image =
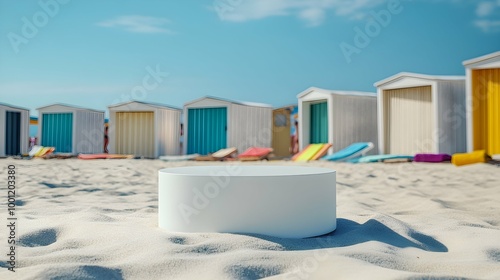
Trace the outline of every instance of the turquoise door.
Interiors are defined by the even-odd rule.
[[[20,154],[21,136],[21,112],[16,112],[6,111],[6,129],[5,133],[6,137],[5,145],[6,143],[5,152],[6,155],[16,155]]]
[[[190,154],[196,153],[205,155],[227,147],[227,108],[210,108],[188,109],[188,126],[187,153]]]
[[[311,112],[310,121],[311,119],[310,128],[310,144],[321,143],[328,143],[328,119],[327,102],[312,104],[310,108],[310,114]]]
[[[55,147],[57,153],[58,152],[68,153],[72,152],[73,118],[73,113],[44,113],[42,119],[42,141],[41,145],[49,147]]]

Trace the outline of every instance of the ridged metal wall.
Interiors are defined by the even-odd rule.
[[[116,153],[121,154],[129,154],[151,158],[155,158],[155,136],[154,129],[155,125],[154,116],[154,112],[116,112],[115,119],[115,145]]]
[[[436,118],[438,127],[435,131],[435,141],[437,141],[438,148],[437,152],[449,154],[460,153],[466,152],[467,148],[466,133],[467,133],[466,124],[465,80],[458,80],[456,81],[439,81],[437,84],[437,93],[438,105]]]
[[[227,109],[225,106],[220,108],[192,108],[188,109],[188,130],[187,153],[190,154],[196,153],[205,155],[227,147]]]
[[[240,153],[245,151],[248,148],[252,146],[261,147],[271,147],[272,143],[272,108],[270,107],[250,106],[233,103],[231,104],[228,122],[229,126],[228,134],[228,146],[236,147]]]
[[[310,113],[311,114],[310,119],[311,123],[310,124],[310,144],[323,143],[328,143],[328,110],[327,101],[319,103],[311,104]]]
[[[500,69],[481,69],[472,71],[472,92],[473,136],[473,150],[486,150],[488,154],[493,155],[500,154]]]
[[[157,139],[159,142],[157,156],[166,155],[181,155],[180,146],[180,136],[181,110],[175,110],[159,109],[156,111],[157,135]]]
[[[338,151],[356,142],[372,142],[377,147],[378,143],[377,120],[377,100],[375,96],[334,95],[332,97],[332,104],[329,106],[333,116],[329,121],[329,127],[333,132],[333,139],[332,143],[334,152]],[[377,148],[375,148],[368,153],[371,154],[377,154]]]
[[[385,152],[388,154],[402,154],[413,155],[417,153],[435,153],[434,145],[433,128],[434,114],[432,104],[432,95],[431,86],[418,87],[388,90],[384,90],[384,103],[385,139]]]
[[[55,147],[56,152],[68,153],[72,152],[73,136],[73,113],[43,113],[42,122],[42,129],[41,133],[42,137],[41,144],[43,146]]]
[[[5,127],[6,125],[5,136],[6,136],[5,143],[6,141],[5,150],[5,155],[16,155],[20,154],[21,150],[21,113],[17,112],[7,111],[6,114],[6,120]]]
[[[75,128],[74,135],[74,142],[75,148],[74,153],[102,153],[104,149],[104,113],[100,112],[83,110],[78,110],[80,111],[76,111]]]

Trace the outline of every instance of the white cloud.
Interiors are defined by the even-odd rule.
[[[317,8],[311,8],[303,10],[299,14],[299,18],[307,22],[309,26],[317,26],[321,24],[324,20],[325,16],[325,11],[321,9]]]
[[[490,1],[485,1],[479,3],[476,9],[476,15],[480,17],[484,17],[492,14],[493,12],[500,2],[499,3],[495,3]]]
[[[477,18],[474,22],[474,25],[479,28],[485,33],[500,32],[500,0],[494,1],[482,1],[477,4],[476,10],[476,14]]]
[[[329,13],[350,19],[357,20],[365,19],[369,11],[388,3],[387,0],[271,0],[214,0],[213,5],[211,9],[215,11],[221,20],[236,22],[243,22],[262,19],[277,16],[293,16],[305,22],[307,26],[318,26],[322,24]],[[499,30],[498,25],[500,16],[500,0],[479,1],[451,0],[426,0],[432,2],[448,2],[450,5],[467,2],[471,5],[476,5],[474,25],[485,32],[495,32]]]
[[[500,32],[500,20],[490,20],[484,19],[486,20],[477,20],[474,22],[475,26],[479,28],[483,31],[487,33],[494,32]]]
[[[136,15],[129,15],[127,16],[121,16],[108,20],[97,23],[97,25],[105,27],[109,27],[120,28],[130,32],[139,33],[164,33],[171,34],[174,32],[164,26],[170,21],[164,18],[153,17]]]
[[[271,1],[267,0],[215,0],[213,3],[213,9],[218,15],[223,20],[239,22],[261,19],[274,16],[283,16],[292,15],[304,21],[309,26],[316,26],[321,25],[324,21],[328,12],[331,12],[337,15],[352,19],[358,19],[363,17],[371,8],[387,2],[383,0],[275,0]]]

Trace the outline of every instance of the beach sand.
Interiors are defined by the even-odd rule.
[[[243,164],[321,166],[337,170],[337,231],[325,236],[306,239],[283,239],[264,236],[212,233],[171,233],[157,227],[157,171],[162,168],[187,165],[224,163],[163,162],[158,160],[16,160],[2,159],[0,163],[0,181],[5,186],[8,164],[15,164],[18,205],[16,211],[17,222],[16,233],[20,240],[16,253],[16,273],[6,270],[7,234],[5,225],[0,232],[0,279],[253,279],[266,277],[280,279],[500,279],[500,168],[485,164],[470,165],[458,168],[450,164],[365,164],[262,162]],[[6,188],[2,187],[0,210],[2,222],[7,224]]]

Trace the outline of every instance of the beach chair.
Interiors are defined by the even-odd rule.
[[[168,156],[160,156],[159,159],[165,161],[169,161],[173,162],[178,161],[185,161],[194,160],[198,157],[200,157],[200,155],[198,154],[190,154],[186,155]]]
[[[358,158],[363,156],[368,152],[373,149],[374,145],[370,142],[358,142],[360,143],[355,143],[333,154],[325,156],[320,159],[324,160],[333,161],[346,161],[351,159]]]
[[[193,158],[197,161],[221,161],[229,158],[238,151],[235,147],[230,147],[232,148],[227,148],[221,149],[211,154],[204,156],[199,156],[195,158]]]
[[[292,157],[292,161],[303,162],[320,159],[322,157],[328,152],[328,150],[332,145],[327,143],[325,144],[312,144],[308,145],[305,149]]]
[[[238,155],[238,159],[241,161],[252,161],[267,160],[269,159],[269,155],[273,152],[273,148],[254,147],[250,147],[242,153]]]
[[[403,155],[398,155],[386,154],[384,155],[376,155],[364,156],[362,157],[349,160],[349,162],[354,163],[374,163],[378,162],[391,163],[395,163],[408,162],[413,161],[414,157],[415,156]]]

